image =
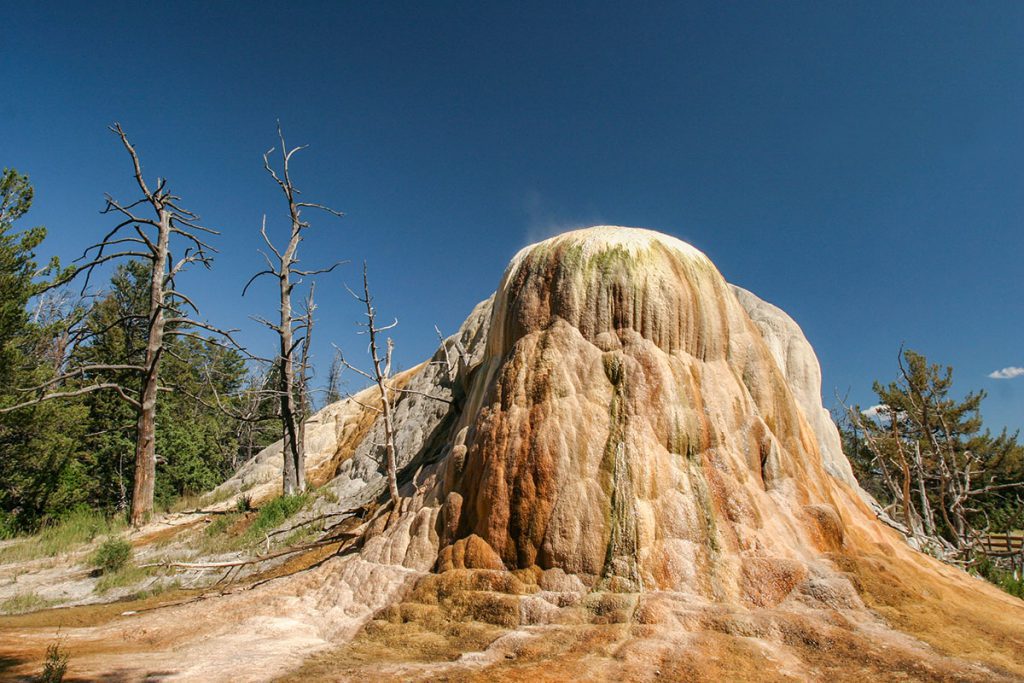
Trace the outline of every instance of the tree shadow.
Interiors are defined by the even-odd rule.
[[[153,671],[145,673],[140,679],[138,670],[120,669],[88,678],[70,677],[64,679],[65,683],[127,683],[130,681],[141,681],[144,683],[159,683],[166,680],[170,677],[177,675],[178,671]]]
[[[9,672],[13,669],[24,664],[27,660],[7,655],[0,655],[0,675]]]

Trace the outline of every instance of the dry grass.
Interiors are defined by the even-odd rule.
[[[126,527],[125,519],[118,517],[112,518],[95,511],[77,511],[44,528],[38,533],[31,536],[20,537],[10,544],[0,548],[0,564],[24,561],[45,557],[56,557],[76,550],[89,543],[99,536],[117,533]]]
[[[117,619],[126,611],[141,612],[174,603],[189,601],[204,591],[200,589],[184,590],[169,585],[166,592],[149,594],[122,601],[84,605],[0,617],[0,631],[22,631],[33,629],[75,628],[101,626]]]
[[[0,603],[0,613],[8,615],[15,615],[33,612],[48,608],[54,603],[32,592],[17,594]]]
[[[95,593],[102,595],[116,589],[138,585],[154,576],[156,570],[152,568],[141,568],[131,565],[126,565],[116,571],[102,574],[94,588]]]
[[[229,499],[237,493],[225,489],[220,491],[212,491],[200,494],[182,496],[176,499],[168,508],[169,512],[175,513],[199,509],[211,506]]]

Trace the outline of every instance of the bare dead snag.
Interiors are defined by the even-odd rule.
[[[440,350],[443,354],[443,362],[449,382],[454,383],[459,375],[469,366],[469,356],[457,334],[453,339],[453,348],[456,354],[455,360],[453,360],[444,336],[435,323],[434,329],[440,343]]]
[[[367,372],[349,362],[336,346],[337,360],[342,367],[352,371],[370,382],[377,389],[379,406],[360,403],[363,407],[378,413],[381,419],[385,438],[384,443],[377,445],[383,449],[383,459],[391,508],[388,525],[401,515],[403,502],[397,482],[397,459],[396,426],[394,420],[396,402],[400,395],[416,395],[450,404],[450,399],[394,385],[392,374],[393,341],[389,336],[384,339],[382,348],[381,335],[399,325],[396,318],[390,324],[378,326],[377,315],[368,281],[367,266],[364,260],[362,278],[362,295],[358,294],[346,286],[347,291],[364,306],[365,322],[358,323],[363,329],[358,333],[367,335],[371,371]],[[450,363],[446,362],[449,373],[455,372]],[[349,395],[350,400],[356,400],[353,396]],[[459,354],[464,353],[459,346]]]
[[[260,318],[254,318],[277,334],[279,342],[279,353],[273,364],[277,366],[283,453],[282,483],[285,496],[305,490],[305,472],[303,435],[308,393],[306,376],[309,358],[309,340],[312,327],[312,290],[308,302],[306,316],[296,316],[293,311],[292,296],[295,287],[302,282],[301,278],[330,272],[343,262],[336,262],[328,267],[314,270],[299,269],[298,249],[304,232],[311,224],[302,217],[303,208],[317,209],[342,218],[342,213],[323,205],[298,200],[300,192],[292,182],[290,164],[293,155],[306,147],[287,148],[280,125],[277,126],[281,157],[281,173],[277,172],[270,162],[270,155],[276,150],[272,148],[263,155],[264,169],[277,184],[286,200],[290,224],[289,239],[283,251],[276,248],[267,233],[265,216],[261,229],[261,236],[274,258],[262,252],[267,267],[253,275],[243,289],[243,295],[254,281],[265,275],[271,276],[278,281],[279,319],[276,323]]]
[[[342,367],[336,350],[328,372],[325,400],[325,406],[334,403],[341,399],[341,373]]]
[[[349,363],[339,351],[338,357],[341,364],[371,382],[377,387],[381,407],[373,409],[380,413],[385,433],[385,441],[382,445],[384,450],[384,459],[389,495],[395,511],[400,509],[401,498],[397,483],[397,465],[395,435],[395,428],[393,420],[394,406],[394,396],[388,385],[391,378],[393,349],[394,345],[390,337],[386,339],[383,359],[381,356],[380,335],[398,325],[397,319],[385,326],[378,326],[373,301],[368,282],[367,266],[364,261],[362,274],[363,288],[362,297],[349,289],[350,294],[365,307],[366,322],[359,324],[365,329],[359,334],[367,334],[369,339],[368,349],[372,371],[367,372]]]
[[[296,370],[296,403],[299,410],[296,427],[297,433],[295,452],[295,475],[299,491],[304,491],[306,487],[305,442],[306,419],[312,400],[309,389],[311,379],[311,347],[314,324],[314,312],[316,307],[314,302],[315,282],[310,284],[310,286],[304,305],[303,314],[298,320],[297,330],[303,335],[298,343],[298,364]]]
[[[271,379],[267,372],[260,372],[251,376],[247,386],[241,395],[242,400],[238,416],[236,434],[239,444],[244,446],[245,453],[240,462],[238,458],[233,458],[233,469],[237,470],[242,463],[252,458],[257,452],[257,439],[268,427],[263,423],[280,418],[275,414],[263,414],[262,410],[264,400],[269,400],[271,396],[267,389]]]
[[[116,216],[119,221],[100,241],[86,248],[73,270],[47,287],[52,290],[84,272],[83,294],[96,267],[109,262],[136,259],[148,264],[149,276],[148,309],[145,316],[129,315],[111,323],[111,327],[130,319],[147,319],[145,358],[142,365],[100,364],[67,368],[61,360],[63,371],[46,384],[25,390],[36,394],[34,398],[2,410],[7,412],[50,400],[75,396],[96,391],[112,391],[136,410],[135,478],[131,502],[131,523],[138,527],[152,514],[156,460],[155,447],[155,423],[158,393],[165,388],[159,386],[161,360],[166,351],[168,338],[175,335],[197,337],[196,328],[225,337],[234,348],[245,351],[233,339],[230,333],[194,319],[199,310],[191,298],[177,288],[176,277],[192,264],[210,268],[215,249],[199,235],[220,233],[198,223],[198,215],[179,206],[180,198],[168,191],[166,179],[158,178],[152,187],[145,181],[137,151],[120,125],[116,122],[109,129],[118,136],[132,163],[134,179],[141,196],[126,205],[107,195],[103,213]],[[106,373],[126,370],[138,373],[139,386],[127,387],[108,379]],[[62,345],[65,354],[89,337],[90,333],[75,331]],[[89,382],[84,386],[58,390],[69,381],[84,379]],[[172,247],[179,243],[181,248],[176,257]],[[137,212],[139,207],[146,208],[146,216]]]
[[[347,536],[327,539],[301,545],[290,547],[277,551],[241,560],[203,563],[177,562],[158,562],[138,565],[142,568],[155,568],[159,567],[189,569],[219,569],[223,568],[245,566],[264,562],[286,556],[334,544],[342,544],[350,540]]]

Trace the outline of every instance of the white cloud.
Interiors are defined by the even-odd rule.
[[[862,415],[869,418],[876,419],[880,422],[885,423],[891,419],[892,415],[892,410],[887,404],[877,404],[861,411]],[[895,413],[896,419],[903,420],[907,416],[906,412],[901,410]]]
[[[870,407],[862,411],[862,415],[866,417],[874,418],[880,414],[880,413],[887,412],[888,408],[885,404],[879,404]]]
[[[993,372],[988,375],[989,378],[996,379],[1011,379],[1019,376],[1024,375],[1024,367],[1019,367],[1011,366]]]

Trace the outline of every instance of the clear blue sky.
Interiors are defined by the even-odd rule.
[[[274,341],[246,317],[273,312],[270,282],[241,299],[241,285],[260,264],[257,230],[262,213],[278,236],[285,227],[281,201],[260,166],[260,153],[274,143],[274,120],[281,119],[290,142],[311,145],[295,162],[295,176],[306,197],[346,211],[343,221],[318,216],[304,246],[306,265],[367,258],[382,314],[398,316],[397,357],[407,368],[434,350],[433,323],[450,332],[494,288],[508,259],[523,245],[568,227],[604,223],[650,227],[682,237],[707,253],[728,279],[783,307],[801,324],[822,360],[826,406],[835,389],[868,406],[872,378],[892,378],[900,342],[954,367],[960,389],[986,388],[988,426],[1024,426],[1024,376],[996,381],[986,375],[1007,366],[1024,366],[1024,309],[1021,262],[1024,246],[1024,10],[1022,2],[494,3],[76,3],[8,4],[0,17],[0,163],[28,173],[38,188],[32,220],[51,229],[44,251],[70,259],[112,223],[99,213],[104,192],[130,196],[130,168],[107,124],[119,120],[137,144],[149,176],[163,175],[207,224],[222,229],[216,270],[189,278],[207,318],[238,327],[254,346],[269,353]],[[358,311],[340,285],[356,281],[356,266],[321,280],[318,361],[326,366],[332,339],[355,356],[362,350],[353,332]]]

